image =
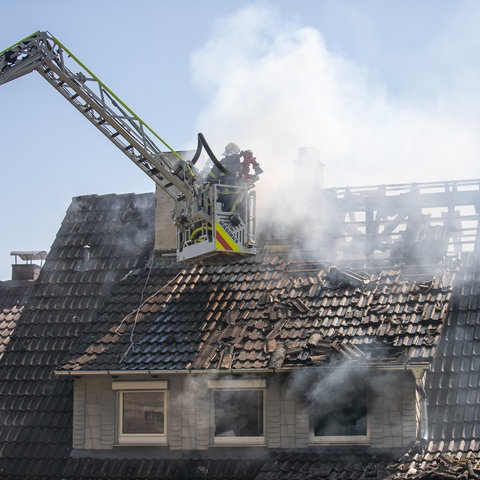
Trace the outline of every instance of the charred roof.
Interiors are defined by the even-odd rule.
[[[198,266],[183,270],[127,316],[109,317],[109,324],[102,324],[102,331],[86,350],[68,362],[66,370],[209,370],[216,369],[239,370],[296,367],[328,364],[339,359],[371,364],[402,364],[429,363],[449,309],[454,275],[448,272],[439,273],[428,281],[417,281],[402,277],[399,271],[390,270],[375,274],[344,272],[336,268],[325,268],[307,276],[289,271],[289,263],[276,256],[266,254],[254,259],[227,266]],[[138,284],[145,284],[145,276],[126,277],[122,294],[138,291]]]

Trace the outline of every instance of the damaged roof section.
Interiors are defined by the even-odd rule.
[[[108,324],[99,329],[98,334],[90,337],[90,345],[73,357],[63,368],[68,371],[197,370],[236,370],[293,368],[308,365],[324,365],[344,359],[371,364],[396,365],[426,363],[430,361],[450,305],[453,275],[447,272],[439,273],[427,281],[417,281],[402,277],[399,271],[390,270],[376,274],[343,270],[333,267],[302,273],[277,256],[266,254],[236,264],[220,266],[197,266],[183,270],[127,317],[109,316]],[[141,276],[125,280],[139,283],[147,281]],[[127,284],[123,291],[130,291]]]
[[[269,228],[261,228],[266,242],[279,252],[295,246],[297,258],[314,261],[320,261],[339,265],[374,268],[400,268],[432,274],[440,264],[451,262],[455,263],[461,255],[474,250],[480,236],[480,227],[478,206],[480,201],[480,180],[470,180],[384,185],[334,187],[314,191],[307,201],[304,193],[305,205],[315,205],[315,215],[308,209],[307,215],[297,217],[293,229],[290,221],[285,228],[273,219]]]

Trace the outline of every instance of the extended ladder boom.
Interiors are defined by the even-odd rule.
[[[81,113],[173,199],[172,221],[176,226],[177,260],[204,263],[225,263],[256,254],[255,233],[255,193],[252,187],[262,170],[250,150],[240,152],[237,145],[234,155],[224,158],[235,162],[236,167],[225,167],[215,156],[206,142],[202,134],[198,135],[197,149],[193,157],[187,162],[148,126],[57,39],[49,33],[39,31],[0,52],[0,86],[36,70]],[[197,174],[194,169],[203,147],[218,172],[214,175]],[[166,152],[159,148],[159,143],[168,148]],[[255,172],[254,176],[250,171],[251,167]]]
[[[24,39],[0,53],[0,85],[11,81],[36,70],[79,111],[151,178],[174,200],[192,198],[194,177],[192,167],[148,126],[60,42],[49,33],[39,31]],[[158,146],[158,141],[168,148],[168,153],[162,152]],[[68,67],[67,62],[72,65]]]

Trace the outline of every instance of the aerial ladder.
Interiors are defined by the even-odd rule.
[[[250,151],[241,152],[243,175],[230,184],[223,184],[220,176],[214,181],[200,173],[195,166],[204,149],[212,166],[224,174],[231,173],[214,155],[203,134],[199,133],[195,153],[191,159],[186,160],[160,137],[53,35],[44,31],[38,31],[0,52],[0,86],[35,70],[44,78],[99,130],[162,189],[174,202],[172,220],[176,227],[177,259],[184,262],[209,264],[226,263],[257,254],[255,235],[255,210],[256,206],[254,186],[262,170]],[[235,197],[235,202],[221,202],[222,194],[225,190]],[[224,177],[231,179],[230,175]]]

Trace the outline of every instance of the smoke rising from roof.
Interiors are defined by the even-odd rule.
[[[362,185],[417,182],[469,178],[474,175],[480,144],[477,114],[469,115],[466,99],[472,91],[460,91],[461,84],[467,89],[473,82],[462,83],[461,78],[447,84],[456,88],[455,93],[441,92],[442,82],[432,76],[432,91],[428,98],[417,99],[394,96],[363,66],[329,48],[318,30],[281,17],[273,7],[265,6],[245,6],[231,16],[218,21],[207,44],[194,53],[191,63],[194,81],[208,100],[197,121],[198,131],[208,132],[209,141],[216,151],[221,151],[227,142],[234,141],[244,149],[252,149],[265,172],[257,186],[259,211],[267,204],[266,198],[279,199],[291,195],[291,207],[309,185],[317,189],[322,180],[295,166],[294,162],[301,147],[316,147],[325,166],[324,186]],[[292,193],[292,179],[300,175],[300,192]],[[453,45],[445,54],[455,56]],[[438,52],[426,52],[437,59]],[[446,31],[443,41],[451,36]],[[264,209],[259,215],[268,215]],[[446,57],[442,65],[447,68]]]

